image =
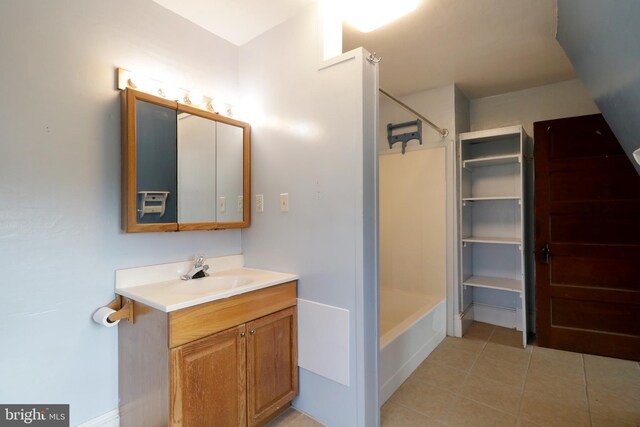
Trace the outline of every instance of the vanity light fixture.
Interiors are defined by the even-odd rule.
[[[221,113],[229,117],[233,117],[233,107],[229,104],[223,100],[213,100],[212,102],[212,106],[216,112]]]
[[[229,117],[234,116],[234,107],[226,102],[204,96],[200,93],[194,90],[183,89],[165,82],[159,81],[122,68],[117,68],[118,84],[118,89],[122,90],[129,88],[168,99],[177,101],[190,106]]]
[[[195,91],[185,91],[183,97],[183,99],[184,103],[193,106],[199,106],[203,103],[204,99],[203,95]]]

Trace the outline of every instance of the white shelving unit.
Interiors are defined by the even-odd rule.
[[[531,152],[526,135],[521,126],[509,127],[461,134],[459,140],[460,224],[460,316],[463,331],[472,320],[476,320],[508,327],[514,327],[521,331],[523,336],[523,346],[526,346],[527,329],[526,324],[526,292],[529,280],[529,269],[525,257],[529,243],[528,210],[530,199],[527,178]]]

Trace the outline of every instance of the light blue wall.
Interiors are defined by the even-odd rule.
[[[171,79],[213,96],[233,97],[237,89],[238,48],[197,27],[148,0],[51,0],[3,0],[0,4],[0,93],[2,100],[0,119],[0,260],[2,303],[0,314],[0,403],[70,403],[72,426],[117,408],[117,330],[103,328],[90,321],[93,310],[113,299],[115,269],[188,259],[198,252],[216,256],[241,252],[240,231],[127,234],[120,231],[120,117],[119,92],[115,90],[115,66],[146,72],[160,79]]]
[[[243,231],[243,249],[246,265],[294,273],[300,276],[298,290],[300,298],[349,310],[349,361],[349,386],[338,383],[306,369],[300,369],[300,395],[293,405],[331,427],[376,426],[378,421],[377,398],[377,338],[376,141],[377,69],[364,58],[362,48],[344,55],[344,61],[321,70],[317,7],[310,6],[305,12],[262,35],[241,48],[240,61],[240,81],[244,105],[253,108],[252,133],[252,193],[264,195],[264,213],[252,213],[252,227]],[[280,193],[289,193],[289,212],[281,213],[278,206]]]
[[[640,1],[634,0],[558,0],[558,31],[557,38],[569,57],[579,77],[583,82],[619,141],[629,156],[635,149],[640,148],[640,122],[638,118],[640,106],[640,27],[637,23],[640,18]],[[640,174],[640,165],[633,161],[635,168]]]

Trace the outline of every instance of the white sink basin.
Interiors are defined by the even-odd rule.
[[[248,285],[254,282],[252,278],[244,276],[210,276],[207,277],[185,281],[172,285],[170,291],[185,294],[207,294],[235,288]]]
[[[171,264],[166,264],[170,266],[163,274],[171,278],[136,286],[131,286],[115,289],[118,294],[165,312],[169,312],[229,297],[298,279],[298,276],[289,274],[250,268],[238,268],[216,271],[212,271],[209,277],[184,281],[177,278],[184,273]]]

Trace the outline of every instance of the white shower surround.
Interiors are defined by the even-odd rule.
[[[455,253],[455,199],[446,196],[455,193],[455,134],[466,125],[455,119],[458,112],[463,116],[464,99],[458,101],[458,91],[453,85],[404,96],[402,100],[438,125],[450,129],[450,138],[442,138],[430,128],[423,128],[423,145],[410,142],[405,155],[399,154],[400,148],[389,150],[386,135],[386,123],[399,123],[416,118],[387,99],[381,98],[379,127],[380,225],[380,316],[379,397],[381,406],[426,358],[446,336],[449,324],[449,333],[453,335],[452,309],[456,304],[453,288],[457,268],[451,255]]]

